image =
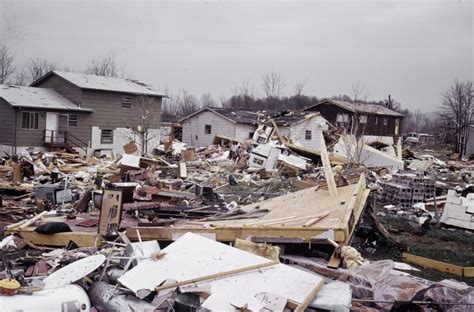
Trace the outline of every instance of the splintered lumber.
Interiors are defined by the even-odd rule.
[[[155,291],[158,292],[162,290],[168,289],[185,285],[192,284],[199,282],[216,279],[228,276],[246,272],[263,268],[273,266],[279,264],[279,261],[270,261],[270,262],[259,264],[254,265],[241,268],[227,271],[209,275],[191,279],[170,284],[159,286],[155,288]]]
[[[326,147],[324,136],[322,132],[321,132],[320,136],[321,136],[320,146],[321,154],[321,159],[326,180],[330,194],[333,196],[337,195],[337,188],[334,177]]]
[[[303,227],[308,227],[313,225],[329,215],[330,213],[330,211],[326,211],[326,212],[316,217],[315,217],[303,224]]]
[[[29,220],[26,222],[18,226],[18,229],[23,229],[33,224],[37,221],[41,220],[48,212],[46,211],[44,211]]]

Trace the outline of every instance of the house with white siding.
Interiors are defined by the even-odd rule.
[[[296,112],[273,118],[273,119],[278,127],[281,134],[289,139],[293,144],[317,151],[320,151],[321,133],[328,130],[328,124],[325,118],[324,118],[318,113]]]
[[[205,107],[197,111],[180,120],[182,127],[182,142],[198,148],[208,146],[213,144],[214,137],[217,135],[235,138],[241,140],[251,139],[257,127],[259,121],[265,117],[262,113],[241,110],[209,107]]]

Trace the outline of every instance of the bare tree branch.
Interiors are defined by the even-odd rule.
[[[280,73],[273,72],[269,72],[269,73],[264,74],[262,78],[262,86],[264,93],[265,94],[267,98],[271,98],[278,99],[283,91],[285,86],[285,81],[283,75]]]
[[[455,151],[463,157],[467,156],[466,153],[466,146],[469,139],[470,129],[473,124],[474,112],[474,106],[473,102],[474,94],[474,90],[472,81],[462,82],[456,79],[448,91],[443,94],[442,109],[441,117],[445,120],[446,130],[451,132],[456,137]]]
[[[4,44],[0,44],[0,84],[4,84],[8,82],[9,78],[11,77],[15,70],[15,65],[14,67],[13,62],[14,58],[8,46]]]
[[[50,62],[46,59],[42,58],[33,58],[28,61],[26,65],[26,69],[30,82],[34,82],[35,81],[50,71],[55,70],[58,68],[57,64]]]
[[[122,71],[123,73],[123,68],[120,68],[117,61],[115,52],[112,51],[100,58],[94,59],[91,60],[85,71],[86,74],[91,74],[100,76],[119,77],[119,72]]]

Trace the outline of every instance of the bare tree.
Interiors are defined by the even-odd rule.
[[[148,150],[148,146],[151,141],[157,139],[159,136],[159,128],[160,118],[159,114],[154,113],[157,111],[156,107],[157,103],[153,97],[141,96],[137,100],[133,107],[138,113],[138,119],[130,128],[135,136],[138,137],[138,145],[141,155],[146,155]]]
[[[6,84],[9,79],[15,71],[15,67],[13,63],[13,59],[14,59],[13,55],[12,55],[8,46],[4,44],[0,44],[0,84]]]
[[[200,108],[199,102],[195,96],[188,93],[185,89],[181,89],[176,99],[177,109],[178,107],[178,112],[177,112],[180,117],[184,117],[196,111]]]
[[[24,86],[31,82],[29,77],[28,70],[26,66],[23,66],[20,70],[15,73],[14,80],[13,84],[19,86]]]
[[[352,101],[355,103],[362,102],[366,102],[369,94],[367,88],[364,86],[358,81],[358,82],[352,84]]]
[[[441,116],[446,120],[447,131],[452,131],[456,139],[455,148],[455,152],[459,154],[462,158],[466,156],[466,146],[469,139],[470,130],[473,123],[474,111],[473,99],[474,97],[474,90],[472,81],[462,82],[456,79],[451,87],[443,94],[442,107],[442,112]]]
[[[348,165],[357,165],[363,163],[364,159],[368,155],[364,155],[364,148],[366,145],[366,141],[364,135],[368,120],[368,116],[365,109],[368,94],[367,89],[358,82],[353,84],[352,85],[352,94],[351,101],[354,106],[352,117],[342,128],[343,132],[343,141],[345,146]]]
[[[415,132],[419,132],[419,131],[421,128],[421,123],[423,115],[421,111],[418,108],[414,113],[413,115],[415,124]]]
[[[283,75],[280,73],[273,72],[269,72],[269,73],[264,74],[262,78],[262,86],[264,93],[268,99],[269,98],[278,99],[283,91],[285,86],[285,81]]]
[[[255,105],[254,88],[250,84],[249,80],[243,79],[240,84],[235,83],[231,91],[233,93],[232,97],[225,101],[223,106],[231,108],[242,109],[248,109],[253,110],[256,108]]]
[[[202,95],[200,100],[202,108],[203,107],[214,107],[217,105],[215,101],[212,97],[211,93],[208,92],[203,94]]]
[[[58,68],[57,64],[51,62],[46,59],[42,58],[32,58],[27,62],[26,67],[26,71],[30,82],[34,82],[35,81],[50,71],[55,70]]]
[[[119,72],[122,71],[124,70],[120,68],[117,61],[115,52],[110,52],[104,56],[100,58],[90,60],[89,64],[84,72],[87,74],[91,74],[100,76],[119,77]]]
[[[306,85],[307,81],[308,80],[303,80],[305,81],[300,81],[295,84],[294,91],[294,96],[299,97],[303,96],[304,89]]]
[[[402,111],[401,104],[389,94],[387,99],[385,100],[384,101],[387,108],[394,110],[398,112],[400,112]]]

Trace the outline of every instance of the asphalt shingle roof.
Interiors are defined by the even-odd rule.
[[[17,86],[0,85],[0,97],[2,98],[11,105],[15,107],[30,108],[52,109],[59,110],[89,111],[92,111],[88,109],[84,109],[79,107],[52,89],[31,87]]]

